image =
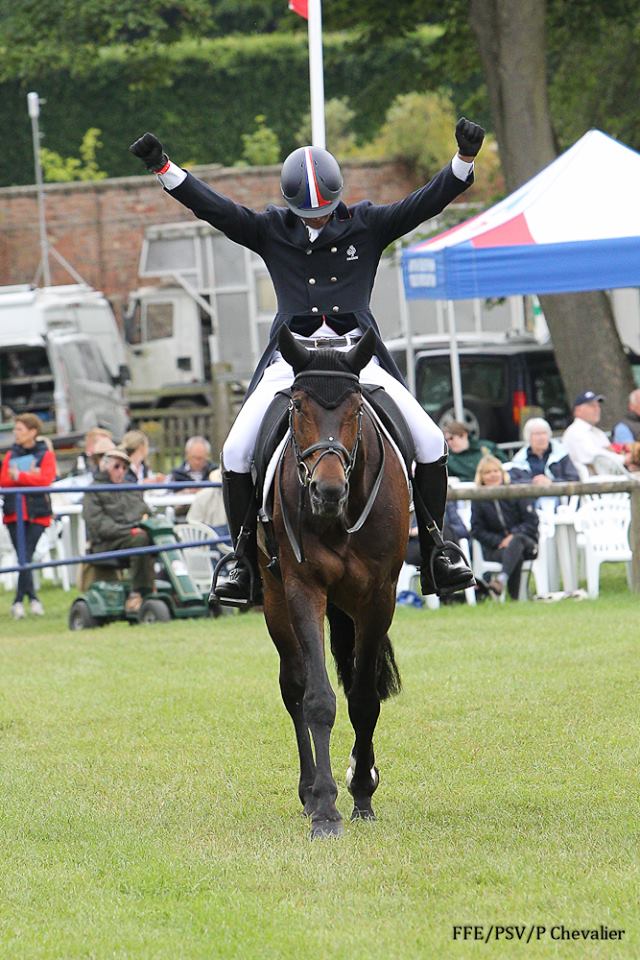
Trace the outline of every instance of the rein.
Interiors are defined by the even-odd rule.
[[[311,484],[315,470],[322,459],[330,453],[340,458],[347,483],[356,462],[362,438],[362,419],[365,411],[375,431],[380,457],[380,462],[377,474],[364,507],[356,522],[350,527],[345,527],[345,532],[349,535],[360,530],[369,515],[377,497],[383,479],[386,457],[383,438],[377,423],[368,410],[361,406],[358,412],[358,424],[356,437],[351,452],[339,441],[330,436],[311,445],[301,451],[294,432],[293,421],[294,406],[292,400],[289,405],[289,439],[280,459],[279,472],[279,482],[281,494],[281,508],[284,527],[296,560],[300,563],[305,562],[305,558],[302,543],[302,516],[305,493]],[[287,510],[283,490],[284,464],[286,448],[290,444],[295,460],[299,491],[297,517],[298,525],[297,536],[294,531]],[[307,465],[306,460],[310,455],[319,450],[323,451],[311,469]]]

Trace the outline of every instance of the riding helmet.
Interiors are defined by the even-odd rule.
[[[293,213],[302,218],[316,218],[332,213],[340,202],[343,186],[343,180],[339,165],[331,153],[319,147],[307,146],[296,149],[290,154],[283,163],[281,174],[281,192],[286,202]]]

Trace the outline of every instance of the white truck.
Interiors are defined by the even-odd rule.
[[[16,414],[32,411],[42,419],[46,433],[59,436],[80,435],[93,426],[105,426],[118,438],[126,431],[129,418],[123,388],[129,377],[125,345],[112,309],[105,296],[82,283],[39,288],[23,285],[0,287],[0,403],[5,423]]]
[[[216,404],[212,377],[239,384],[247,382],[267,341],[269,327],[275,312],[275,294],[263,260],[203,222],[194,221],[150,226],[146,230],[141,253],[139,272],[141,278],[156,278],[161,283],[151,286],[143,286],[131,293],[124,314],[124,329],[128,347],[131,376],[128,397],[132,408],[152,403],[159,407]]]

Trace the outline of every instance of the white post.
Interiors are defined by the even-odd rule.
[[[43,276],[43,286],[51,286],[51,278],[49,262],[49,255],[45,215],[45,199],[43,187],[42,171],[40,159],[40,138],[38,121],[40,105],[39,95],[35,92],[29,92],[27,96],[28,106],[28,112],[31,119],[34,160],[36,183],[42,268]]]
[[[447,305],[450,347],[450,360],[455,419],[464,422],[460,366],[457,345],[457,334],[456,330],[454,306],[453,301],[448,300]]]
[[[322,33],[322,21],[321,0],[308,0],[308,35],[309,57],[310,95],[312,134],[312,145],[322,148],[326,147],[325,126]]]

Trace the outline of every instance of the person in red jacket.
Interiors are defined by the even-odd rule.
[[[51,485],[56,478],[57,470],[55,455],[40,436],[42,425],[37,415],[27,413],[16,416],[14,431],[15,442],[4,458],[0,472],[0,486],[4,488],[11,487],[46,487]],[[50,525],[52,514],[49,494],[34,494],[23,497],[23,511],[25,538],[25,562],[30,564],[37,543],[44,529]],[[45,610],[36,594],[31,569],[19,572],[15,597],[11,610],[13,618],[20,619],[25,616],[24,599],[29,597],[31,613],[42,616]],[[17,496],[7,493],[4,497],[3,519],[17,553]]]

